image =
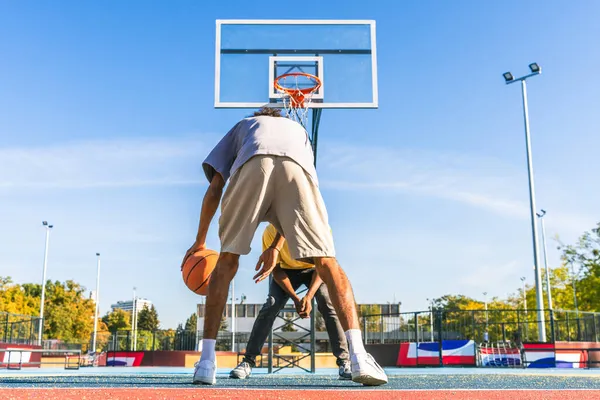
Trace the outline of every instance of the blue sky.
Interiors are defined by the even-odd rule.
[[[353,111],[325,110],[321,123],[318,168],[340,262],[352,280],[358,302],[402,301],[404,311],[426,308],[426,299],[456,292],[482,299],[482,291],[501,298],[520,288],[520,275],[533,282],[531,241],[520,87],[504,85],[501,74],[509,69],[518,76],[527,72],[527,65],[534,61],[543,66],[543,75],[529,80],[530,115],[538,207],[547,209],[547,233],[569,242],[599,221],[597,149],[600,145],[600,86],[598,50],[600,4],[594,1],[562,2],[405,1],[390,7],[387,2],[307,2],[301,7],[263,7],[251,2],[205,3],[189,1],[141,2],[17,1],[0,3],[0,275],[8,275],[18,282],[41,282],[44,236],[41,220],[53,222],[47,278],[54,280],[74,279],[90,289],[95,287],[95,252],[102,252],[101,311],[103,315],[115,301],[131,298],[132,288],[156,304],[164,327],[173,327],[192,313],[200,299],[182,284],[179,265],[195,234],[201,201],[206,185],[201,172],[201,161],[216,142],[247,110],[214,110],[214,25],[218,18],[256,18],[375,19],[377,24],[380,109]],[[267,283],[255,285],[251,279],[258,252],[258,241],[250,255],[242,259],[235,292],[246,294],[249,302],[263,302]],[[559,255],[551,241],[548,261],[557,266]],[[208,244],[218,248],[215,220]]]

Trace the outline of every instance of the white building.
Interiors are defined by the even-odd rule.
[[[126,301],[117,301],[117,303],[111,305],[112,311],[119,309],[132,313],[133,309],[133,300],[128,300]],[[136,313],[139,313],[146,305],[150,310],[152,303],[149,299],[138,298],[136,301]]]

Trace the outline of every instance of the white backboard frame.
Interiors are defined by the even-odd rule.
[[[315,102],[310,103],[309,108],[340,108],[344,109],[365,108],[378,108],[377,61],[376,34],[376,22],[373,20],[252,20],[229,19],[225,20],[216,20],[215,61],[215,89],[214,108],[259,108],[267,104],[272,107],[283,107],[282,103],[254,102],[225,102],[220,100],[221,58],[221,29],[223,25],[335,25],[367,25],[370,27],[372,83],[372,101],[364,103],[337,103]],[[271,74],[270,65],[265,65],[265,71],[268,67]],[[273,93],[270,89],[269,96]],[[270,77],[269,82],[273,82]],[[322,83],[326,84],[325,79]]]

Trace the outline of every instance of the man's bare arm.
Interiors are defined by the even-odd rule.
[[[223,189],[225,185],[225,182],[222,176],[216,171],[206,192],[203,200],[198,231],[196,239],[196,243],[205,245],[207,233],[213,218],[219,206],[222,197]]]
[[[254,271],[258,271],[254,278],[256,284],[267,278],[271,273],[275,267],[281,250],[283,246],[285,239],[280,233],[277,233],[272,243],[260,256]]]
[[[312,299],[323,282],[316,270],[315,271],[312,278],[309,289],[306,295],[305,296],[306,298],[307,296],[310,301]]]
[[[306,295],[300,300],[299,309],[299,314],[302,318],[306,318],[309,316],[312,309],[312,300],[314,296],[323,282],[318,273],[314,271],[309,288]]]
[[[206,239],[209,227],[216,212],[219,206],[225,184],[225,181],[219,173],[215,172],[203,199],[198,230],[195,242],[186,253],[182,263],[182,267],[188,257],[195,252],[206,248]]]
[[[287,293],[294,302],[296,304],[300,302],[300,298],[297,295],[294,289],[288,276],[282,268],[278,264],[273,271],[273,278],[278,285]]]

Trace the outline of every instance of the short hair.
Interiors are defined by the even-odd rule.
[[[257,117],[258,116],[282,117],[281,110],[281,109],[273,107],[266,106],[262,106],[259,110],[254,112],[253,116]]]

